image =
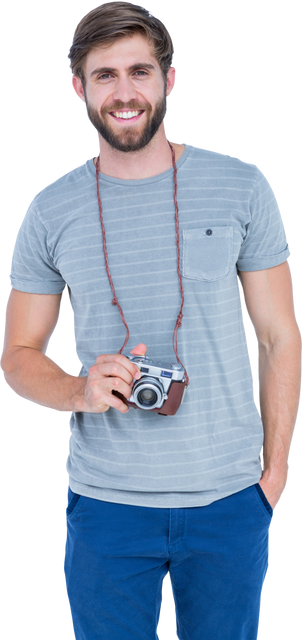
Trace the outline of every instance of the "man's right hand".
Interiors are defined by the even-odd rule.
[[[142,376],[138,367],[124,356],[120,354],[106,354],[98,356],[95,363],[89,370],[88,378],[83,379],[83,385],[82,392],[74,397],[75,411],[80,411],[94,413],[99,413],[107,411],[111,406],[122,413],[127,413],[129,410],[127,404],[111,392],[116,391],[126,399],[129,399],[132,393],[132,385],[133,379],[138,379]],[[134,348],[131,352],[135,355],[145,355],[147,349],[146,345],[141,343]]]

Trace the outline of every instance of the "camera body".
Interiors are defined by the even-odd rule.
[[[185,379],[185,372],[183,367],[178,363],[172,363],[162,362],[157,358],[150,358],[147,356],[139,356],[130,354],[125,356],[134,363],[141,371],[141,378],[138,380],[133,380],[132,394],[127,404],[132,407],[150,411],[154,411],[162,415],[175,415],[183,400],[187,385]]]

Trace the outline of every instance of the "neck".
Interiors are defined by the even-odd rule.
[[[131,180],[147,178],[162,173],[172,167],[172,163],[171,151],[163,127],[161,127],[146,147],[138,151],[130,152],[122,152],[117,150],[112,147],[99,135],[100,151],[100,161],[99,170],[106,175],[122,179],[127,179]],[[184,151],[185,145],[180,145],[175,143],[171,143],[175,151],[176,161],[178,160]]]

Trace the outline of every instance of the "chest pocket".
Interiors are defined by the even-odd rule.
[[[230,271],[233,243],[233,227],[219,227],[210,226],[202,228],[183,230],[183,256],[182,275],[187,278],[196,280],[213,281],[226,277]]]

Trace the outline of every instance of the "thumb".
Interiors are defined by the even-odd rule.
[[[145,355],[147,350],[147,346],[143,343],[140,343],[134,348],[129,352],[135,355]]]

